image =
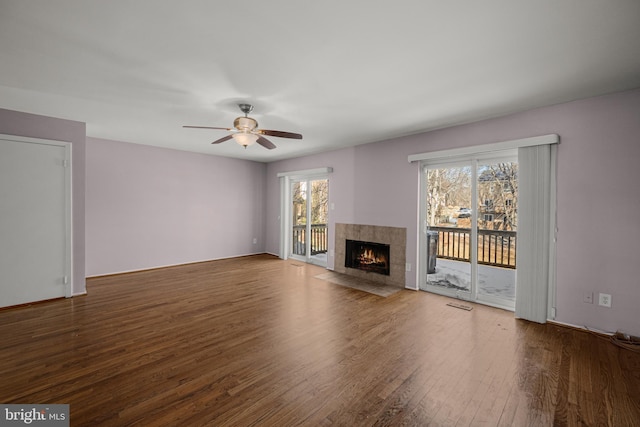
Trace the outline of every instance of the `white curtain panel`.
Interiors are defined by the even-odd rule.
[[[549,316],[547,312],[550,283],[550,259],[552,239],[552,209],[555,205],[551,196],[556,193],[552,187],[555,183],[552,174],[552,165],[556,162],[551,158],[555,153],[548,144],[518,148],[519,178],[518,213],[517,285],[515,309],[516,317],[544,324]]]

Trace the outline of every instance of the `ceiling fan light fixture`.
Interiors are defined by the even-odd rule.
[[[252,133],[243,132],[239,132],[232,135],[233,139],[240,145],[246,148],[248,146],[254,144],[257,140],[259,136]]]
[[[302,139],[302,135],[297,133],[287,132],[275,130],[258,129],[258,122],[247,115],[253,110],[253,106],[249,104],[237,104],[245,116],[234,119],[234,128],[215,127],[207,126],[182,126],[188,128],[213,129],[231,131],[232,134],[218,139],[212,142],[212,144],[218,144],[233,139],[240,145],[246,148],[256,142],[263,147],[270,150],[276,148],[274,144],[263,136],[265,135],[283,138]]]

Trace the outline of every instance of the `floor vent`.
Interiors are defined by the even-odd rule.
[[[471,311],[472,309],[472,307],[456,303],[448,303],[445,305],[450,306],[456,308],[462,309],[467,311]]]

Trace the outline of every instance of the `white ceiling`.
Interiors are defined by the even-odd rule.
[[[640,86],[640,0],[486,0],[482,1],[404,0],[383,1],[205,0],[0,0],[0,107],[86,122],[88,136],[261,161],[271,161],[381,140]],[[236,105],[240,101],[255,104],[254,116],[263,128],[303,133],[303,141],[269,137],[279,148],[270,151],[256,145],[244,150],[232,140],[216,146],[209,143],[226,135],[225,131],[185,129],[181,125],[231,126],[234,118],[241,115]]]

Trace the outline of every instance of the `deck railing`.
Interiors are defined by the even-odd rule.
[[[480,264],[496,266],[516,269],[516,231],[488,230],[478,229],[478,263]],[[437,257],[447,259],[465,261],[470,261],[470,237],[471,229],[467,228],[441,227],[429,227],[429,231],[438,231],[438,244]]]
[[[327,224],[311,224],[311,231],[310,239],[311,249],[311,255],[314,255],[328,252],[328,241]],[[295,225],[293,228],[293,253],[297,255],[306,255],[305,249],[306,233],[306,225]]]
[[[478,229],[478,263],[481,264],[516,269],[516,260],[517,232],[513,231],[491,230]],[[429,231],[438,231],[438,258],[465,261],[470,261],[470,235],[471,229],[467,228],[441,227],[429,227]],[[328,252],[328,241],[327,224],[312,224],[311,229],[311,255]],[[293,226],[293,253],[297,255],[305,255],[306,225]]]

